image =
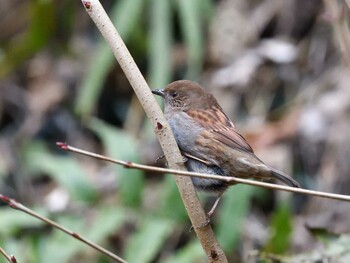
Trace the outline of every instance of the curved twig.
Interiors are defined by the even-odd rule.
[[[148,171],[152,171],[160,173],[167,173],[186,176],[191,176],[208,179],[212,179],[221,180],[226,182],[231,185],[240,183],[255,186],[277,190],[279,190],[301,194],[321,197],[343,201],[347,201],[350,202],[350,196],[348,195],[337,194],[320,191],[310,190],[301,188],[297,188],[288,186],[256,181],[234,177],[228,177],[224,176],[199,173],[177,170],[144,165],[139,164],[127,161],[116,160],[102,155],[82,150],[78,148],[73,147],[65,143],[59,142],[57,144],[60,148],[64,150],[73,152],[92,157],[102,160],[118,164],[123,166],[126,168],[131,168],[143,170]]]
[[[102,247],[85,238],[77,233],[70,230],[47,218],[38,214],[32,210],[20,203],[15,200],[1,194],[0,195],[0,200],[1,200],[6,203],[12,208],[21,211],[34,217],[54,227],[79,240],[93,248],[97,250],[115,260],[118,262],[127,263],[125,260],[109,251]],[[14,261],[9,261],[12,262]]]

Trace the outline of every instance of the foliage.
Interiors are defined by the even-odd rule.
[[[0,1],[0,182],[0,193],[13,197],[35,210],[105,247],[132,262],[202,262],[205,258],[193,232],[172,176],[146,173],[59,151],[55,146],[55,141],[62,141],[119,159],[152,164],[161,153],[153,133],[112,54],[78,1],[37,0],[33,1]],[[274,1],[146,0],[104,0],[103,4],[152,88],[158,88],[175,79],[185,78],[200,81],[212,90],[229,116],[233,116],[238,130],[242,132],[261,158],[289,173],[298,174],[301,183],[308,188],[323,188],[335,192],[349,193],[348,178],[349,113],[348,64],[348,9],[338,1],[309,1],[307,5],[300,1],[278,4]],[[236,184],[226,192],[211,222],[219,240],[232,262],[244,262],[249,255],[258,262],[316,262],[327,259],[337,262],[349,262],[348,235],[344,234],[350,230],[348,208],[336,202],[326,203],[317,199],[295,196],[286,204],[273,192]],[[15,255],[19,262],[110,262],[110,260],[77,241],[27,215],[0,204],[0,245],[7,253]],[[205,195],[201,195],[204,207],[212,203]],[[296,255],[296,245],[302,253]],[[300,233],[299,244],[295,241]]]
[[[279,254],[285,253],[289,249],[290,238],[292,231],[292,224],[291,220],[292,216],[289,207],[285,204],[280,204],[280,205],[274,214],[271,221],[271,237],[266,247],[266,251],[274,253]]]

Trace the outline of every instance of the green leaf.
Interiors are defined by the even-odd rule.
[[[85,75],[80,88],[79,89],[79,93],[76,99],[75,108],[75,112],[79,115],[85,116],[90,115],[94,108],[97,103],[103,84],[107,74],[114,62],[114,57],[107,43],[104,40],[98,43],[96,54],[95,54],[89,69]]]
[[[100,136],[108,156],[117,159],[138,162],[138,158],[137,147],[135,138],[131,137],[123,131],[105,123],[103,121],[96,119],[91,119],[88,125],[93,130]],[[117,174],[121,175],[119,183],[119,189],[123,202],[130,206],[139,206],[142,197],[144,182],[143,172],[136,169],[127,169],[118,165],[114,165]]]
[[[190,1],[186,0],[180,0],[176,2],[178,3],[181,29],[186,45],[189,58],[188,63],[188,70],[186,76],[187,79],[197,79],[202,69],[204,49],[204,45],[202,27],[202,18],[200,13],[202,2],[201,4],[201,0],[194,0]]]
[[[129,262],[136,262],[140,263],[147,262],[151,262],[160,251],[164,244],[164,242],[169,236],[173,232],[174,224],[168,220],[161,219],[157,218],[149,218],[142,221],[142,224],[140,228],[130,239],[127,246],[125,254],[126,258]]]
[[[76,200],[87,201],[89,202],[97,200],[98,194],[91,181],[89,181],[85,171],[78,161],[68,156],[55,156],[50,153],[43,144],[36,142],[32,142],[24,148],[26,165],[29,172],[34,173],[44,173],[59,183],[63,187],[68,190],[72,198]]]
[[[9,168],[8,170],[7,164],[6,164],[4,159],[2,157],[0,160],[0,182],[2,181],[5,176],[8,172]],[[1,185],[3,183],[0,183],[0,187]]]
[[[76,254],[80,251],[84,251],[86,249],[86,245],[83,243],[78,241],[73,238],[68,236],[61,232],[57,232],[47,237],[43,237],[41,238],[38,246],[39,250],[38,254],[40,258],[39,262],[47,262],[54,263],[67,262]],[[70,229],[72,226],[70,224]]]
[[[276,212],[273,214],[271,222],[271,237],[267,245],[265,250],[272,253],[281,254],[287,251],[290,243],[290,239],[292,231],[292,216],[289,208],[286,203],[282,203],[278,208]]]
[[[150,70],[149,74],[150,83],[151,87],[157,88],[162,87],[170,81],[171,75],[171,42],[172,28],[170,8],[170,1],[158,0],[152,0],[151,2],[152,14],[150,18],[151,22],[149,37],[149,52]]]
[[[203,250],[200,244],[197,240],[195,240],[188,244],[175,254],[175,255],[164,261],[164,263],[169,263],[188,262],[205,262],[205,257],[203,253]]]
[[[31,228],[41,226],[45,223],[35,218],[20,211],[7,207],[1,207],[0,212],[0,240],[3,238],[7,239],[10,235],[15,235],[16,233],[24,228]],[[40,214],[44,215],[47,213],[41,212],[40,213]],[[4,241],[6,240],[1,240]]]
[[[31,260],[33,257],[33,253],[34,253],[30,247],[30,246],[29,242],[19,242],[18,238],[12,237],[8,237],[5,239],[3,241],[0,234],[1,249],[2,248],[5,250],[7,254],[16,256],[17,262],[38,262],[36,261]],[[0,257],[0,263],[8,263],[8,262],[1,254]]]
[[[10,72],[44,46],[51,37],[56,28],[55,19],[55,10],[54,1],[47,0],[49,1],[28,1],[28,6],[23,10],[29,10],[28,17],[29,25],[27,30],[24,35],[13,40],[9,43],[7,48],[3,57],[0,56],[0,78]],[[45,21],[45,26],[43,26],[43,21]]]
[[[187,213],[181,198],[177,187],[175,181],[174,176],[170,175],[166,175],[162,183],[163,192],[161,200],[162,200],[159,211],[161,215],[174,220],[179,221],[184,220],[188,218]]]
[[[93,214],[97,217],[82,217],[78,215],[66,215],[58,217],[57,222],[84,237],[102,246],[106,239],[111,235],[118,231],[118,230],[126,220],[126,211],[112,207],[101,207]],[[58,230],[54,229],[53,235],[41,237],[40,246],[37,246],[40,250],[38,254],[42,256],[40,262],[46,262],[55,263],[68,262],[72,257],[81,252],[89,250],[95,251],[82,242]]]
[[[334,262],[345,263],[350,262],[350,251],[349,247],[350,241],[350,235],[344,235],[332,240],[328,243],[321,246],[319,244],[315,249],[300,254],[287,256],[276,255],[272,253],[264,252],[260,253],[256,258],[256,262],[284,262],[289,263],[312,262],[324,262],[325,260],[328,262]]]
[[[222,207],[218,207],[219,211],[218,220],[218,228],[217,233],[218,239],[220,243],[225,251],[231,251],[238,243],[241,233],[243,224],[249,209],[250,205],[250,199],[253,193],[253,187],[245,185],[235,185],[237,186],[231,187],[229,191],[225,193],[222,199]]]
[[[311,235],[316,239],[320,240],[321,242],[328,243],[332,240],[338,238],[339,236],[339,234],[333,233],[326,228],[318,227],[314,227],[308,226],[307,228]]]
[[[113,206],[114,207],[99,207],[96,213],[96,218],[91,226],[89,221],[85,226],[85,230],[89,239],[94,240],[94,242],[101,243],[109,236],[114,235],[121,226],[127,221],[127,216],[128,212],[124,209],[117,208]]]
[[[79,94],[77,98],[75,113],[85,116],[90,114],[95,106],[97,101],[107,74],[110,69],[115,62],[115,59],[109,47],[103,38],[101,37],[95,54],[89,69],[82,83]],[[111,13],[111,20],[118,30],[125,43],[127,41],[140,19],[144,1],[140,0],[122,0],[116,2]]]

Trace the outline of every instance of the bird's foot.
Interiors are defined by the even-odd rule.
[[[210,224],[210,219],[211,218],[207,217],[205,222],[201,225],[195,228],[199,229],[202,229],[206,227]],[[193,232],[192,231],[194,228],[194,226],[192,225],[189,230],[189,232]]]
[[[212,207],[208,213],[205,215],[207,216],[206,223],[205,221],[202,225],[198,226],[199,229],[207,227],[210,223],[211,222],[211,218],[215,212],[220,200],[223,193],[220,193],[218,197],[216,199]],[[191,232],[193,230],[193,226],[192,225],[189,231]]]
[[[162,156],[157,157],[154,163],[157,163],[164,158],[165,158],[165,155],[160,155]]]

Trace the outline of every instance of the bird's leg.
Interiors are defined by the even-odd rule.
[[[223,192],[221,192],[217,197],[212,207],[208,213],[207,214],[207,218],[206,222],[202,225],[201,224],[200,228],[203,228],[209,225],[211,218],[215,211],[223,194]]]
[[[221,192],[217,197],[212,207],[208,213],[207,214],[208,219],[210,220],[211,217],[214,213],[217,207],[222,196],[223,192]]]

